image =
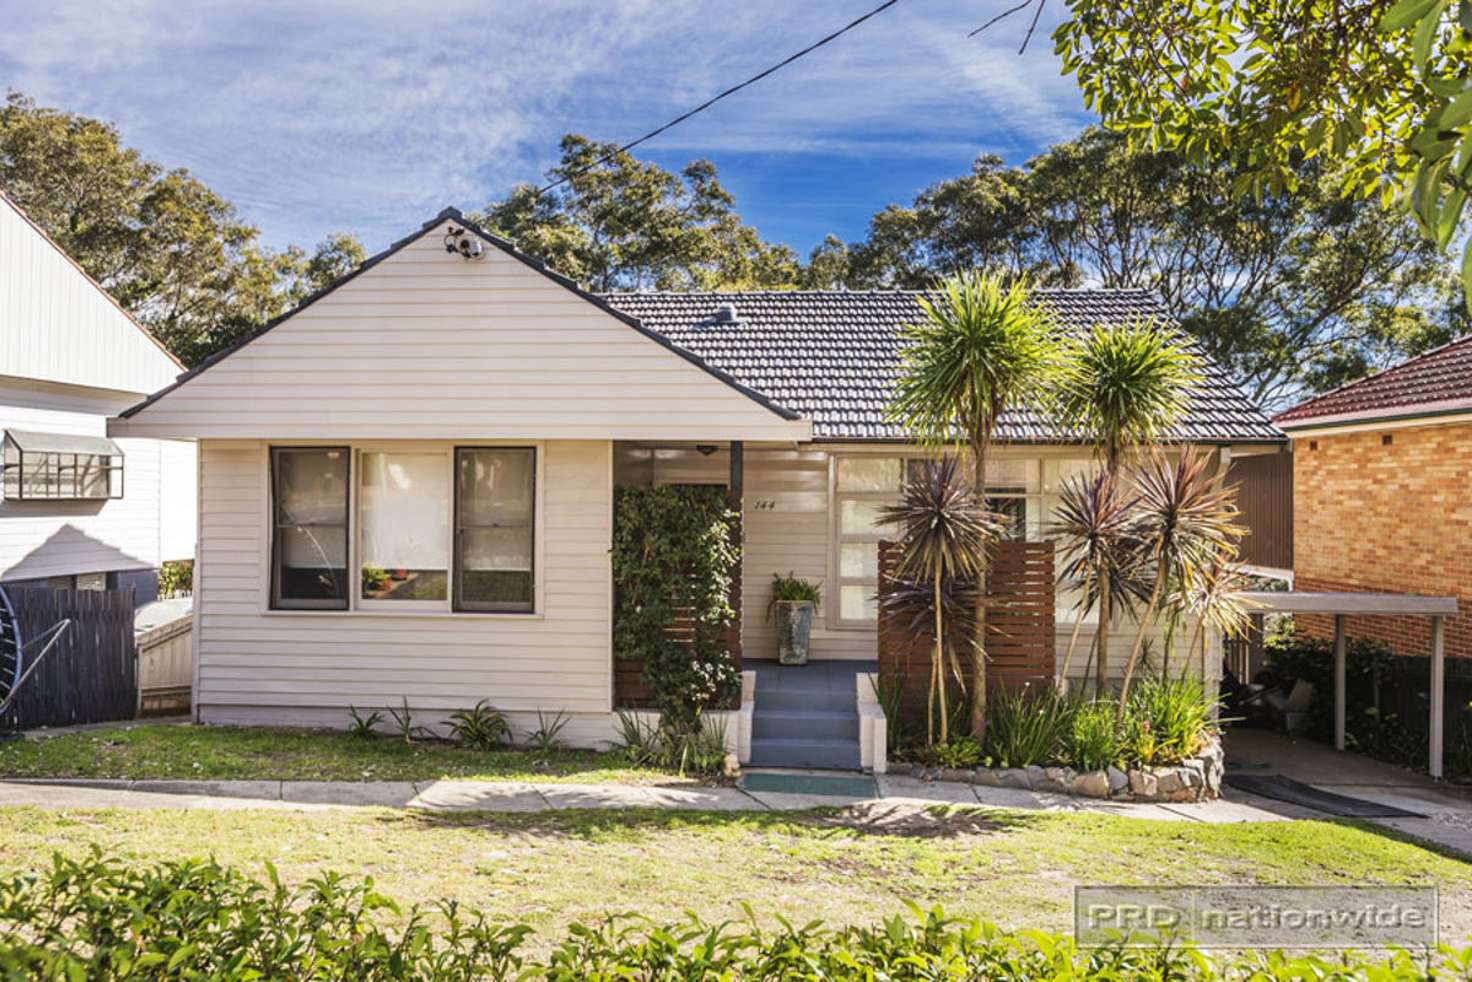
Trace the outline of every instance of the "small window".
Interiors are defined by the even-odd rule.
[[[350,453],[347,447],[280,447],[272,449],[273,534],[272,541],[272,607],[283,609],[347,609],[349,601],[348,584],[348,538]]]
[[[454,610],[531,613],[534,608],[535,451],[528,448],[460,448],[456,450],[455,528],[454,533]]]
[[[105,437],[99,437],[6,430],[3,448],[3,485],[5,498],[11,500],[101,500],[121,498],[123,494],[123,453],[117,445]]]

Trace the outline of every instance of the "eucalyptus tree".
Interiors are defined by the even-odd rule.
[[[1097,325],[1069,344],[1062,365],[1062,385],[1055,409],[1060,422],[1093,445],[1111,482],[1118,486],[1126,457],[1137,448],[1166,440],[1189,404],[1191,391],[1200,383],[1200,359],[1161,324],[1140,320],[1117,326]],[[1106,686],[1112,618],[1117,590],[1115,569],[1101,567],[1095,589],[1099,605],[1095,661],[1097,690],[1102,693]]]
[[[1059,345],[1047,308],[1034,303],[1023,280],[1006,283],[999,277],[968,270],[946,278],[930,295],[920,297],[924,318],[904,328],[900,372],[886,415],[936,456],[951,451],[968,457],[972,466],[972,485],[980,506],[984,508],[987,455],[1003,414],[1027,406],[1039,408],[1058,377]],[[983,726],[986,700],[985,605],[985,548],[978,550],[977,566],[979,587],[975,615],[977,628],[973,642],[972,730],[979,736]]]
[[[941,743],[949,741],[949,702],[946,695],[945,680],[947,664],[964,687],[964,677],[955,653],[958,644],[947,645],[946,615],[960,613],[957,601],[964,599],[968,583],[979,598],[978,584],[983,573],[987,542],[999,535],[1004,527],[1002,517],[988,512],[971,484],[963,478],[954,456],[926,462],[922,473],[909,477],[903,484],[899,503],[881,509],[879,522],[899,526],[899,556],[894,575],[907,585],[899,604],[912,610],[918,597],[929,593],[927,606],[934,638],[927,710],[927,740],[935,743],[937,715]],[[974,624],[955,633],[978,646]]]

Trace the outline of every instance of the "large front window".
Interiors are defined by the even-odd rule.
[[[530,447],[400,448],[277,447],[270,450],[272,480],[271,607],[279,609],[439,611],[530,613],[535,609],[536,450]]]

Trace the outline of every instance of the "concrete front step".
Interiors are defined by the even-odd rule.
[[[857,770],[861,767],[860,748],[858,740],[812,739],[808,738],[752,738],[750,767],[789,767]]]
[[[859,732],[859,719],[856,711],[851,707],[846,711],[805,709],[770,709],[759,701],[753,716],[753,738],[857,740]]]
[[[762,688],[759,681],[755,699],[756,712],[760,713],[768,710],[785,711],[856,712],[856,691],[831,691],[816,689]]]

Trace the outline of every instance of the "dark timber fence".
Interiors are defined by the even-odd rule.
[[[16,610],[22,642],[38,636],[58,621],[69,617],[73,623],[22,687],[0,727],[12,729],[81,724],[134,718],[137,705],[136,653],[133,626],[134,611],[132,590],[84,591],[37,589],[7,590]],[[31,659],[40,653],[36,649],[27,653]]]
[[[986,642],[989,690],[1003,685],[1010,689],[1025,685],[1042,686],[1052,682],[1056,663],[1054,543],[1004,541],[993,544],[990,555],[987,581]],[[881,676],[902,678],[906,703],[923,708],[930,681],[933,630],[912,630],[907,620],[886,609],[882,598],[893,589],[899,552],[896,542],[880,543],[880,612],[878,654]]]

